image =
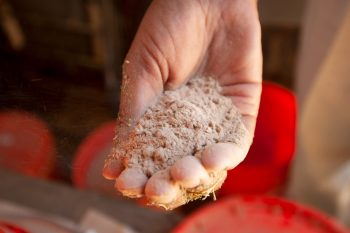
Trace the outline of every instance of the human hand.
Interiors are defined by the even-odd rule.
[[[233,103],[241,112],[245,126],[249,133],[244,139],[244,143],[239,147],[232,144],[226,144],[222,146],[214,145],[203,155],[201,163],[195,165],[190,162],[176,163],[179,169],[184,172],[184,180],[187,176],[193,178],[193,171],[187,167],[197,166],[201,169],[225,170],[235,166],[245,158],[251,144],[254,132],[261,91],[262,61],[260,34],[260,26],[258,17],[256,0],[195,0],[191,1],[177,0],[154,0],[145,15],[125,60],[123,68],[124,76],[121,94],[118,121],[116,143],[126,137],[129,131],[148,107],[156,101],[158,96],[166,89],[176,89],[196,74],[209,75],[216,78],[221,86],[223,95],[230,97]],[[117,180],[119,191],[125,192],[130,191],[153,199],[162,198],[169,194],[172,185],[159,191],[150,189],[145,192],[145,184],[155,182],[152,178],[148,181],[143,177],[136,178],[126,174],[119,176],[124,169],[120,161],[110,158],[106,162],[103,173],[106,179]],[[172,177],[176,183],[176,178]]]

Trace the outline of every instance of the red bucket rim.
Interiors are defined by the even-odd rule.
[[[41,138],[46,138],[41,148],[43,153],[37,153],[38,156],[35,161],[37,162],[31,167],[27,169],[21,170],[23,172],[29,175],[40,177],[46,177],[50,175],[54,166],[56,151],[54,137],[47,123],[43,120],[37,115],[33,113],[22,110],[14,110],[0,110],[0,120],[15,119],[23,119],[29,120],[36,125],[37,129],[43,134]],[[22,132],[22,128],[20,128],[19,132]]]
[[[78,148],[75,154],[73,162],[72,179],[76,187],[82,188],[86,187],[86,175],[88,171],[91,164],[96,157],[102,149],[104,149],[107,145],[112,143],[112,139],[114,136],[115,128],[116,124],[114,120],[113,122],[108,122],[103,124],[95,129],[91,132],[89,134],[81,143]]]
[[[308,223],[313,224],[317,224],[314,229],[327,229],[327,231],[319,231],[322,232],[345,233],[349,233],[349,231],[339,224],[332,218],[311,208],[292,201],[277,197],[269,196],[230,196],[232,197],[227,197],[215,202],[216,203],[209,204],[199,209],[190,215],[175,228],[171,233],[197,232],[195,231],[190,231],[194,225],[200,223],[204,222],[200,220],[205,220],[209,218],[207,217],[214,214],[216,209],[223,208],[233,208],[229,206],[240,204],[238,206],[243,207],[249,204],[253,204],[261,206],[271,207],[278,206],[280,210],[288,212],[288,209],[291,209],[295,210],[295,214],[299,214],[298,219],[301,219]],[[219,224],[218,228],[216,232],[219,232]],[[254,225],[254,222],[250,223]],[[206,232],[205,230],[200,232]],[[234,227],[232,225],[232,230]]]

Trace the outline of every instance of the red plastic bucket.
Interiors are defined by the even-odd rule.
[[[42,120],[32,114],[21,111],[5,111],[0,113],[0,166],[2,167],[28,175],[46,178],[51,174],[54,166],[55,154],[54,139],[47,126]]]
[[[261,197],[255,196],[253,197],[242,197],[238,198],[232,197],[226,198],[208,205],[198,210],[188,217],[173,230],[172,233],[229,233],[233,232],[238,233],[329,233],[349,233],[349,231],[335,222],[335,220],[320,213],[314,210],[293,202],[273,197]]]
[[[23,214],[17,215],[12,214],[12,215],[7,217],[5,216],[0,216],[0,233],[76,233],[81,232],[76,225],[69,222],[61,221],[50,218],[40,217],[34,215],[32,216]]]
[[[74,160],[73,162],[72,179],[76,187],[83,188],[96,189],[102,191],[104,191],[100,189],[107,189],[107,192],[111,192],[111,189],[114,192],[112,184],[105,185],[107,181],[102,177],[102,169],[104,160],[106,156],[110,151],[112,147],[113,138],[115,134],[115,129],[116,125],[115,121],[112,122],[106,123],[94,130],[83,140],[75,154]]]
[[[12,224],[13,223],[4,222],[0,220],[0,233],[30,233],[30,232],[24,229],[19,226]]]
[[[228,172],[228,176],[223,186],[219,191],[219,195],[223,196],[233,194],[261,194],[273,191],[277,189],[281,186],[286,183],[290,164],[295,150],[296,109],[296,100],[294,94],[289,90],[274,83],[264,82],[262,90],[261,102],[257,122],[254,140],[246,158],[241,164],[234,169]]]

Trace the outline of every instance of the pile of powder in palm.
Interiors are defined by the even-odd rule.
[[[127,140],[120,143],[114,150],[114,154],[123,161],[125,167],[135,167],[139,168],[149,177],[156,172],[167,168],[174,164],[180,158],[190,155],[199,156],[201,151],[210,145],[220,142],[230,142],[239,144],[246,131],[242,123],[240,114],[233,104],[231,99],[220,94],[220,88],[216,80],[207,77],[193,78],[184,86],[174,91],[165,91],[157,103],[146,111]]]

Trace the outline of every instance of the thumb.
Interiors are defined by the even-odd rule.
[[[119,111],[116,130],[117,128],[116,136],[114,140],[114,147],[126,139],[136,123],[150,105],[154,104],[164,89],[164,85],[172,89],[176,88],[182,84],[196,70],[203,55],[203,44],[205,40],[204,26],[198,26],[198,20],[201,16],[199,9],[201,9],[199,5],[193,4],[188,5],[186,1],[153,1],[150,7],[147,11],[142,21],[123,65],[123,76],[120,99]],[[105,178],[112,179],[116,178],[123,168],[121,162],[112,150],[105,163],[103,174]],[[201,39],[199,44],[198,37]],[[195,34],[200,36],[192,36]]]
[[[181,85],[200,68],[208,43],[208,38],[206,26],[203,19],[202,5],[197,3],[197,1],[164,1],[160,0],[152,2],[143,19],[123,65],[123,80],[120,101],[119,116],[119,120],[131,126],[157,98],[163,91],[164,85],[170,89],[175,89]]]
[[[123,77],[121,89],[120,101],[117,125],[118,135],[125,136],[132,128],[148,107],[154,103],[163,90],[163,82],[160,75],[157,74],[157,68],[155,67],[151,68],[142,61],[140,61],[140,56],[144,56],[140,53],[136,52],[137,56],[133,55],[136,53],[130,52],[125,61],[123,67]]]
[[[121,137],[126,135],[142,115],[146,109],[156,101],[158,96],[163,92],[163,85],[168,74],[164,71],[166,66],[166,62],[163,56],[157,49],[152,47],[152,44],[144,42],[149,38],[149,33],[142,30],[142,24],[137,34],[125,59],[123,66],[123,78],[122,82],[117,127],[118,133]]]
[[[116,146],[126,139],[136,123],[146,109],[156,101],[158,96],[163,92],[163,82],[158,63],[154,59],[150,54],[150,50],[146,48],[139,38],[143,36],[141,32],[135,39],[127,55],[123,65],[123,78],[121,87],[120,102],[116,128],[116,135],[114,139],[114,147]],[[103,170],[103,176],[107,179],[115,179],[122,171],[124,168],[121,160],[116,159],[114,149],[112,149],[105,162]]]

